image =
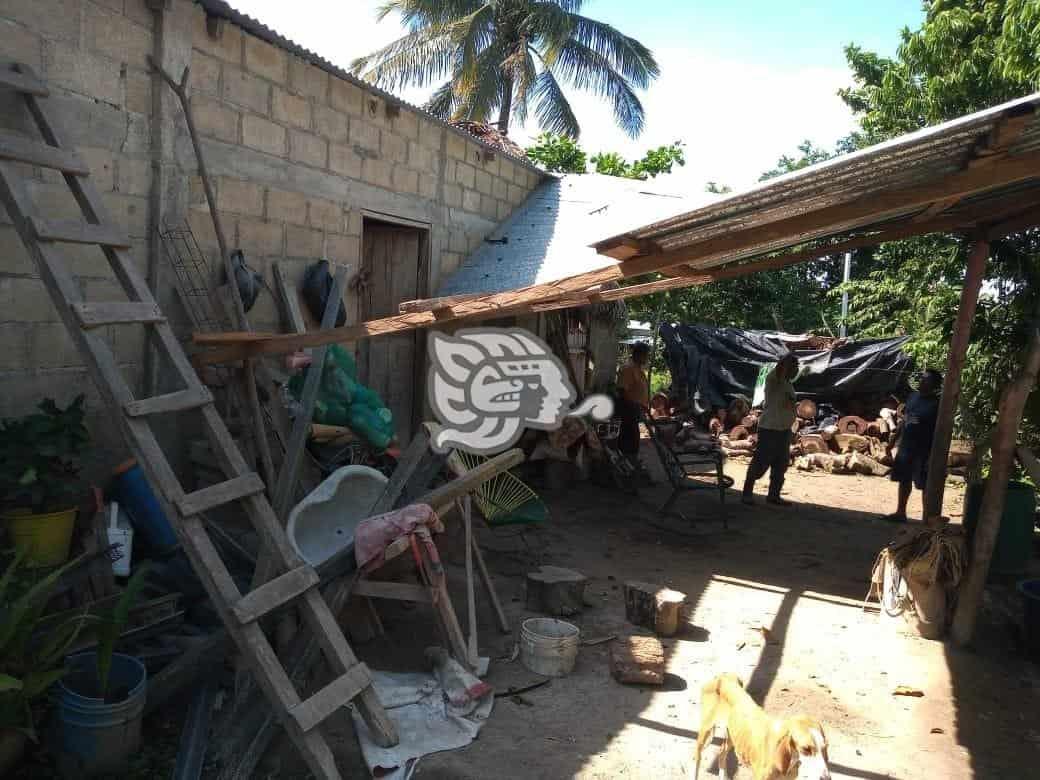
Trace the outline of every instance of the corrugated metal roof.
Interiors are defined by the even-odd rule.
[[[689,263],[696,268],[712,267],[792,247],[811,240],[843,236],[852,231],[907,222],[928,208],[927,204],[885,210],[881,196],[915,187],[927,186],[966,169],[980,147],[1006,117],[1031,113],[1040,103],[1039,93],[887,141],[762,183],[750,189],[669,219],[647,223],[630,231],[613,232],[612,237],[595,243],[602,251],[624,239],[652,242],[663,253],[689,249],[709,240],[724,237],[738,241],[742,232],[830,207],[878,199],[879,207],[872,214],[799,232],[795,231],[765,240],[749,238],[748,245]],[[997,198],[1005,198],[1017,192],[1036,191],[1037,177],[1033,181],[994,188],[983,194],[974,194],[930,215],[953,215]],[[1003,154],[1012,157],[1040,150],[1040,123],[1031,120]]]
[[[594,174],[568,174],[548,178],[539,185],[512,215],[441,284],[438,295],[498,292],[553,280],[603,267],[605,259],[588,244],[604,233],[627,225],[638,226],[652,219],[658,220],[690,209],[696,203],[662,189],[655,183]],[[705,193],[699,196],[701,201],[716,197]]]
[[[496,153],[501,154],[524,167],[543,175],[545,173],[523,156],[518,156],[486,142],[474,135],[435,116],[421,107],[413,105],[370,83],[360,79],[313,52],[285,37],[256,19],[239,11],[223,0],[193,0],[210,16],[226,19],[249,34],[273,44],[337,77],[356,85],[392,104],[419,113],[426,119],[462,137]]]

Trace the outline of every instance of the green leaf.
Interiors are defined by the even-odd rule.
[[[109,620],[101,622],[97,630],[98,643],[97,654],[97,675],[101,699],[106,696],[112,659],[116,643],[124,629],[128,620],[130,608],[146,585],[146,577],[150,567],[147,563],[138,568],[132,575]]]
[[[37,469],[30,467],[24,471],[22,475],[19,479],[19,484],[24,486],[34,483],[37,479]]]
[[[21,691],[24,687],[22,681],[9,675],[0,673],[0,693],[15,691]]]

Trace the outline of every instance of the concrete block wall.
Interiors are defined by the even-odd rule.
[[[167,88],[148,71],[146,57],[155,52],[173,73],[190,64],[190,94],[229,243],[244,250],[250,263],[272,283],[271,262],[286,262],[294,278],[319,257],[359,268],[364,215],[403,219],[429,226],[429,294],[527,195],[539,180],[538,172],[376,92],[342,78],[229,23],[208,25],[204,8],[188,0],[3,0],[0,4],[0,57],[28,63],[51,86],[54,109],[86,162],[108,208],[133,241],[133,255],[144,275],[151,269],[163,309],[186,338],[190,329],[179,309],[170,272],[150,232],[158,222],[187,220],[216,267],[216,241],[180,107]],[[97,395],[50,302],[34,266],[0,206],[0,417],[24,414],[46,395],[64,403],[81,391],[88,394],[99,460],[109,463],[122,454],[122,443],[98,402]],[[97,248],[65,247],[72,268],[89,300],[115,299],[108,262]],[[63,182],[51,171],[22,167],[38,210],[51,218],[79,216]],[[130,329],[111,329],[106,333],[135,392],[144,392],[146,361],[143,339]],[[36,136],[22,104],[9,93],[0,93],[0,129]],[[278,329],[278,314],[274,298],[265,290],[249,316],[255,329]],[[347,300],[350,318],[358,317],[357,300]]]

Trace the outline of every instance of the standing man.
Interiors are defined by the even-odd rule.
[[[917,392],[911,393],[906,403],[904,419],[892,436],[890,447],[898,440],[898,450],[889,479],[898,483],[898,503],[896,512],[884,517],[891,522],[907,522],[907,505],[914,486],[923,491],[926,483],[929,457],[936,423],[939,404],[939,391],[943,383],[942,375],[933,368],[923,372],[919,380]]]
[[[767,376],[765,381],[763,411],[758,422],[758,440],[753,457],[748,469],[741,502],[750,505],[754,504],[753,491],[755,482],[769,470],[770,479],[767,503],[779,506],[791,506],[790,502],[781,498],[781,490],[790,459],[791,428],[796,418],[796,398],[793,381],[798,372],[799,362],[792,353],[787,353]]]
[[[620,410],[621,426],[618,441],[618,448],[634,465],[638,465],[639,444],[640,440],[639,421],[644,410],[648,410],[650,400],[649,383],[646,371],[649,361],[650,353],[649,346],[643,342],[637,342],[632,346],[629,360],[620,368],[617,384],[620,396]]]

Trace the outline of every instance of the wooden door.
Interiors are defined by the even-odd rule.
[[[366,221],[363,230],[363,269],[366,273],[367,282],[362,299],[363,320],[368,320],[398,313],[398,303],[423,297],[425,284],[422,273],[423,232],[417,229]],[[421,403],[424,384],[417,381],[417,338],[415,330],[393,335],[363,340],[359,355],[359,370],[362,382],[378,393],[393,414],[397,438],[403,447],[411,440],[417,410]]]

